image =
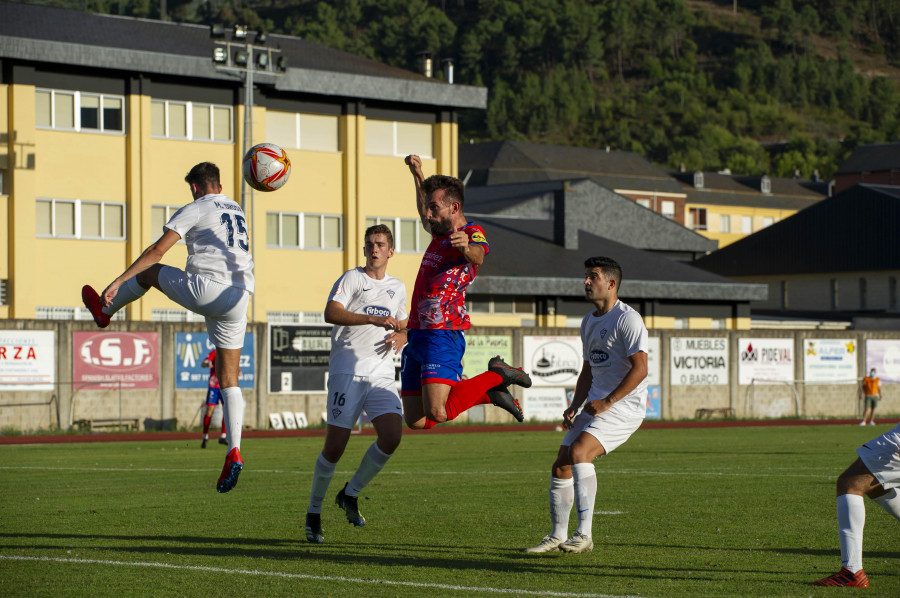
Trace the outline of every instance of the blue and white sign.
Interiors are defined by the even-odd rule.
[[[201,365],[211,351],[215,349],[205,332],[191,332],[187,333],[175,333],[175,387],[179,389],[188,389],[193,388],[204,389],[208,387],[209,370]],[[253,333],[246,333],[243,348],[242,346],[240,367],[239,386],[243,388],[253,388],[255,384],[255,346]]]
[[[645,418],[652,419],[659,419],[661,416],[661,386],[651,385],[647,389],[648,395],[646,413]]]
[[[807,383],[824,382],[843,384],[857,384],[858,359],[856,342],[852,339],[814,339],[808,338],[803,340],[804,354],[804,378]]]

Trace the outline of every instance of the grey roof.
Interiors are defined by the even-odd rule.
[[[683,194],[684,190],[671,176],[639,155],[624,151],[549,145],[528,142],[510,141],[500,141],[474,144],[459,144],[459,174],[461,178],[469,177],[469,185],[478,186],[566,179],[591,178],[612,189]]]
[[[768,290],[765,285],[736,283],[728,279],[676,261],[583,231],[578,232],[578,248],[568,249],[522,229],[520,221],[514,218],[480,217],[475,222],[484,228],[486,237],[493,250],[479,269],[479,274],[469,293],[476,294],[569,296],[574,297],[583,296],[584,259],[591,256],[604,255],[614,258],[624,269],[620,294],[621,298],[739,301],[765,299]]]
[[[593,179],[567,181],[549,181],[480,187],[467,186],[465,209],[467,216],[484,215],[505,217],[516,221],[519,229],[531,236],[570,247],[577,243],[576,231],[584,231],[637,248],[682,256],[689,260],[718,248],[718,242],[707,238],[599,184]]]
[[[686,202],[694,204],[707,204],[729,206],[738,206],[801,210],[812,205],[827,196],[827,183],[816,183],[789,178],[770,178],[770,193],[761,192],[762,176],[730,175],[712,172],[703,172],[703,188],[694,187],[694,172],[673,172],[672,176],[682,184],[683,191],[687,196]]]
[[[897,240],[897,224],[900,220],[900,187],[892,186],[857,185],[830,198],[825,199],[777,223],[695,261],[697,266],[725,276],[736,276],[790,274],[807,274],[900,269],[900,244]]]
[[[0,1],[0,57],[99,68],[204,78],[234,80],[229,75],[217,71],[211,59],[213,44],[207,26],[96,14],[75,10]],[[279,48],[289,64],[285,75],[280,77],[259,72],[254,75],[258,81],[272,84],[279,90],[459,108],[486,108],[488,90],[480,87],[453,85],[295,37],[270,34],[266,46]]]
[[[854,173],[887,171],[900,169],[900,143],[865,144],[857,148],[839,167],[835,174],[849,174]]]

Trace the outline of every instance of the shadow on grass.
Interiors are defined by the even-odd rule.
[[[777,548],[631,544],[607,544],[590,554],[575,555],[563,553],[527,554],[517,549],[431,543],[411,543],[345,542],[317,545],[307,543],[304,538],[225,538],[206,536],[144,536],[44,533],[0,533],[0,539],[41,539],[57,543],[18,545],[6,543],[0,546],[1,550],[87,550],[100,552],[145,555],[221,558],[220,567],[243,558],[299,563],[305,562],[340,566],[345,573],[357,567],[375,566],[439,571],[443,577],[450,571],[487,571],[498,573],[565,574],[602,580],[626,578],[645,581],[651,579],[671,581],[720,582],[738,575],[756,583],[772,582],[773,571],[769,569],[738,568],[670,562],[666,567],[645,562],[627,566],[603,563],[602,553],[609,548],[641,547],[695,554],[701,551],[771,552],[798,555],[840,557],[836,549]],[[900,558],[899,552],[871,551],[866,553],[867,558]],[[795,571],[783,571],[787,578],[777,583],[794,582],[805,587],[809,580],[798,579]],[[119,541],[126,545],[98,545],[98,541]]]

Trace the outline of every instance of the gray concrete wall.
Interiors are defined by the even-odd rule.
[[[858,384],[826,384],[808,385],[801,383],[751,387],[738,384],[738,337],[790,338],[794,340],[794,379],[803,379],[803,340],[807,338],[849,338],[856,342],[859,377],[865,372],[865,340],[870,339],[900,339],[900,331],[770,331],[651,331],[651,336],[660,336],[661,412],[665,419],[693,418],[698,408],[732,407],[739,417],[760,418],[798,415],[814,417],[854,417],[859,411]],[[91,321],[8,320],[0,324],[0,330],[54,330],[56,334],[56,383],[53,391],[9,391],[0,386],[0,429],[28,431],[71,427],[74,420],[97,418],[139,418],[141,430],[184,427],[201,423],[201,408],[205,395],[204,389],[176,390],[174,386],[175,332],[206,331],[202,323],[113,322],[108,331],[158,331],[160,356],[159,388],[150,390],[102,390],[88,387],[78,388],[72,384],[72,333],[76,331],[97,331]],[[266,324],[254,324],[249,327],[255,334],[256,388],[243,389],[246,402],[245,423],[249,429],[269,428],[269,412],[306,412],[310,425],[318,425],[325,410],[325,393],[268,393],[268,337]],[[726,339],[729,347],[728,384],[711,386],[672,386],[670,378],[670,340],[677,337],[706,337]],[[578,336],[578,328],[472,328],[469,334],[509,335],[512,340],[512,363],[521,365],[523,336]],[[509,414],[493,407],[477,407],[460,417],[460,421],[496,423],[513,421]],[[900,414],[900,384],[882,384],[882,399],[878,414]]]

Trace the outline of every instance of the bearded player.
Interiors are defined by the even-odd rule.
[[[490,249],[482,228],[466,219],[463,212],[464,185],[458,178],[441,175],[424,178],[419,156],[411,155],[405,159],[414,180],[417,208],[423,227],[433,237],[424,255],[415,283],[408,326],[404,333],[408,335],[408,343],[404,349],[401,368],[402,397],[406,424],[412,429],[429,429],[437,424],[452,420],[475,405],[490,403],[509,412],[519,421],[523,421],[523,414],[518,402],[508,391],[509,384],[531,387],[530,377],[520,369],[509,366],[498,356],[490,359],[488,371],[463,381],[461,359],[465,350],[464,331],[472,327],[465,306],[466,291]]]

